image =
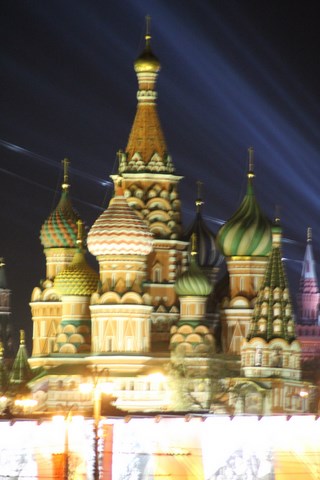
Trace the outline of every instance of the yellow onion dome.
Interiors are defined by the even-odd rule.
[[[271,228],[270,222],[261,210],[256,200],[253,189],[252,180],[254,175],[249,171],[248,178],[248,184],[246,194],[240,206],[234,214],[219,230],[217,236],[217,243],[219,250],[226,256],[268,256],[271,250],[272,245]]]
[[[188,269],[180,275],[177,279],[175,284],[175,288],[177,295],[181,297],[186,296],[209,296],[213,290],[213,286],[210,282],[206,275],[204,274],[199,266],[197,259],[197,252],[195,246],[196,240],[195,233],[192,236],[192,249],[190,257],[190,261]]]
[[[159,61],[157,57],[153,53],[151,49],[151,36],[149,32],[149,25],[150,17],[147,17],[147,32],[145,36],[145,47],[142,53],[139,55],[134,64],[134,68],[136,73],[145,72],[152,72],[156,73],[160,71],[161,66]]]
[[[54,287],[60,295],[91,296],[97,289],[99,278],[98,273],[88,265],[82,248],[80,247],[74,256],[72,263],[56,275],[54,282]]]
[[[62,248],[69,247],[74,248],[77,244],[77,235],[78,231],[77,222],[79,219],[79,214],[74,209],[71,202],[69,194],[68,174],[67,170],[69,162],[66,158],[64,161],[64,181],[62,185],[62,192],[61,197],[56,207],[41,227],[40,238],[42,245],[46,248]]]
[[[104,255],[147,255],[151,252],[153,243],[153,236],[149,229],[148,225],[141,219],[137,215],[134,210],[130,207],[123,195],[121,187],[117,187],[115,195],[110,202],[108,207],[95,222],[89,232],[87,241],[89,252],[98,257]]]

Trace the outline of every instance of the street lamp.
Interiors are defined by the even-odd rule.
[[[95,371],[92,376],[93,382],[89,382],[80,384],[80,391],[83,393],[93,393],[93,407],[94,429],[94,479],[99,480],[100,476],[99,467],[99,442],[100,438],[99,433],[99,426],[101,415],[101,404],[102,394],[112,394],[113,388],[112,382],[102,382],[101,378],[103,375],[108,377],[109,373],[109,369],[104,369],[99,372]]]
[[[56,458],[56,463],[55,467],[58,473],[54,477],[63,478],[63,480],[68,480],[70,471],[69,465],[70,455],[70,427],[72,421],[72,430],[75,427],[74,420],[83,420],[83,416],[78,415],[72,418],[72,406],[66,415],[56,415],[52,417],[52,421],[56,428],[56,434],[53,436],[60,437],[62,428],[64,428],[64,436],[63,445],[59,440],[58,445],[58,453],[53,454]]]

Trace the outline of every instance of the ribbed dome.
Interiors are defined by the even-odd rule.
[[[266,256],[270,253],[272,244],[271,237],[271,226],[269,221],[262,212],[255,198],[252,183],[252,175],[249,174],[247,192],[240,206],[233,216],[219,229],[217,236],[217,244],[221,251],[226,256]]]
[[[120,191],[110,202],[109,206],[95,222],[88,234],[88,248],[91,253],[96,256],[107,255],[147,255],[152,251],[153,237],[146,223],[138,217],[134,211],[129,205]]]
[[[79,249],[75,255],[71,264],[66,267],[63,271],[59,272],[54,281],[54,286],[60,295],[66,295],[89,296],[96,291],[99,279],[99,274],[89,266],[86,260],[82,249]]]
[[[77,222],[79,219],[79,215],[73,208],[70,199],[68,189],[63,189],[60,200],[57,206],[44,223],[41,229],[40,238],[42,244],[44,248],[67,247],[75,247],[77,239]]]
[[[178,296],[208,296],[212,291],[213,287],[204,273],[203,274],[198,264],[196,259],[196,255],[191,254],[190,259],[190,264],[188,270],[183,273],[176,281],[175,285],[175,289]]]
[[[199,207],[196,216],[193,222],[185,232],[183,237],[185,241],[190,241],[192,234],[195,234],[197,239],[197,248],[198,254],[197,258],[198,264],[202,267],[210,268],[217,267],[221,265],[223,261],[223,257],[219,250],[217,249],[216,244],[216,239],[214,234],[207,226],[203,219],[201,212]]]

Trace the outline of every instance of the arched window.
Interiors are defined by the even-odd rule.
[[[152,271],[152,281],[155,283],[161,283],[162,281],[162,266],[158,263],[157,263],[153,266]]]

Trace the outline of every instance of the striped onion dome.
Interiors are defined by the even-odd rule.
[[[197,259],[197,253],[194,244],[195,242],[193,241],[192,251],[190,257],[190,261],[188,269],[180,275],[176,281],[175,285],[175,289],[178,296],[209,296],[213,290],[213,286],[207,277],[202,271],[198,264]],[[193,239],[196,238],[195,234],[192,235]]]
[[[214,234],[207,226],[202,216],[201,209],[203,202],[199,195],[195,203],[196,203],[197,212],[193,223],[184,231],[184,240],[189,241],[191,240],[192,234],[195,234],[197,239],[197,248],[198,252],[197,259],[198,264],[202,267],[209,268],[219,267],[222,263],[224,258],[216,246],[216,239]]]
[[[59,203],[42,226],[40,233],[40,239],[44,248],[59,248],[69,247],[74,248],[77,243],[77,222],[79,219],[79,215],[73,208],[70,200],[68,178],[66,171],[68,164],[67,158],[64,160],[65,166],[64,182],[62,186],[62,194]]]
[[[70,265],[56,275],[54,282],[54,286],[60,295],[91,296],[97,289],[99,278],[99,274],[88,265],[83,249],[79,247]]]
[[[141,219],[137,215],[127,202],[123,195],[121,187],[116,187],[115,195],[110,202],[109,206],[95,222],[89,232],[87,241],[89,251],[94,255],[98,257],[102,255],[147,255],[152,251],[153,237],[146,223]]]
[[[245,196],[237,211],[233,215],[219,230],[217,236],[217,243],[222,253],[226,256],[268,256],[271,250],[272,243],[271,232],[271,225],[269,221],[262,212],[255,198],[252,182],[254,176],[253,171],[249,168],[247,191]]]

